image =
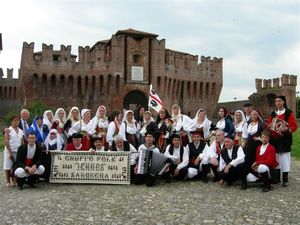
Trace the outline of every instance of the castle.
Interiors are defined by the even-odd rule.
[[[7,69],[7,78],[3,78],[3,72],[0,68],[0,98],[1,104],[0,117],[7,113],[28,105],[35,101],[41,101],[50,106],[64,108],[68,111],[73,105],[82,108],[91,108],[94,112],[101,103],[106,106],[109,112],[116,108],[120,109],[127,108],[133,109],[138,105],[142,105],[147,108],[149,88],[151,83],[163,102],[164,107],[168,109],[176,102],[181,106],[183,112],[193,117],[199,108],[207,109],[208,115],[215,116],[214,109],[221,105],[226,106],[231,110],[242,109],[244,101],[221,103],[217,104],[223,84],[222,58],[200,57],[200,64],[198,56],[172,50],[166,48],[164,39],[158,40],[158,35],[130,29],[117,31],[110,39],[97,42],[94,46],[78,47],[78,56],[71,54],[71,46],[61,45],[60,50],[53,50],[53,45],[43,44],[41,52],[34,52],[34,43],[23,43],[21,62],[19,73],[19,79],[13,79],[12,69]],[[248,97],[256,108],[260,109],[265,117],[274,108],[274,99],[276,95],[286,95],[288,105],[295,113],[296,109],[296,95],[297,76],[284,74],[280,77],[270,80],[255,79],[257,92]]]
[[[61,45],[60,50],[53,50],[53,45],[42,44],[42,52],[34,52],[34,43],[23,43],[20,71],[21,92],[19,96],[24,97],[25,106],[38,99],[53,107],[63,107],[68,110],[73,106],[90,108],[95,111],[99,105],[104,104],[110,112],[112,109],[134,108],[138,105],[142,105],[147,108],[149,88],[151,83],[163,102],[164,107],[169,109],[174,103],[178,103],[186,114],[194,115],[200,106],[206,108],[210,114],[218,100],[222,87],[222,58],[201,57],[201,64],[198,63],[198,56],[172,50],[165,48],[165,39],[157,40],[158,35],[130,29],[117,31],[110,39],[97,42],[92,46],[78,47],[79,56],[71,54],[71,46]]]

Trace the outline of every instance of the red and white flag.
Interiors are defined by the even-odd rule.
[[[154,90],[152,87],[152,85],[151,83],[150,88],[149,99],[148,106],[152,108],[157,112],[159,112],[159,110],[163,107],[162,102],[158,95]]]

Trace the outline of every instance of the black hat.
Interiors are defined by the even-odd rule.
[[[234,136],[232,135],[227,135],[223,138],[225,139],[226,138],[230,138],[228,139],[234,140]]]
[[[193,135],[201,135],[199,136],[203,137],[203,130],[197,130],[189,132]]]
[[[72,136],[72,138],[82,138],[84,136],[80,133],[74,133]]]
[[[245,107],[253,106],[253,104],[249,102],[248,102],[244,104],[244,108]]]
[[[95,141],[102,141],[102,137],[93,137],[92,140],[93,144]]]
[[[180,135],[176,133],[175,133],[171,136],[171,140],[173,140],[175,138],[179,138],[180,140]]]
[[[145,136],[150,135],[154,137],[154,133],[150,131],[146,131],[145,134]]]

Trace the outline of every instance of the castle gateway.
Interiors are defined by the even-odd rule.
[[[35,101],[41,101],[50,106],[63,107],[68,110],[73,106],[77,106],[81,108],[90,108],[94,111],[101,104],[105,105],[109,112],[116,108],[132,108],[138,104],[146,106],[150,83],[163,101],[164,106],[168,109],[175,103],[179,104],[185,113],[194,116],[198,108],[207,108],[208,114],[212,112],[219,98],[222,86],[222,58],[201,57],[200,63],[197,55],[193,55],[168,49],[165,48],[165,39],[157,40],[158,35],[130,29],[117,31],[109,40],[98,41],[94,46],[78,47],[78,56],[71,54],[71,46],[61,45],[60,50],[53,50],[53,45],[43,44],[41,52],[34,52],[34,43],[23,43],[20,73],[20,79],[25,106]]]

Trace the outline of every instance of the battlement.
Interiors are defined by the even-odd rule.
[[[0,68],[0,79],[1,79],[5,80],[4,79],[7,81],[11,80],[15,80],[19,78],[13,78],[13,68],[7,68],[6,71],[7,71],[6,74],[7,75],[6,78],[4,78],[5,73],[4,75],[3,70],[4,69]]]
[[[279,88],[283,86],[297,86],[297,77],[296,75],[282,74],[281,78],[265,79],[255,79],[256,87],[256,88],[258,91],[264,89],[264,90],[267,89]]]

